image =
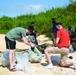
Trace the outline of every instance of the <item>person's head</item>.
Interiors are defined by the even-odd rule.
[[[61,21],[60,23],[59,21],[56,25],[56,28],[59,30],[63,28],[62,25]]]
[[[31,22],[31,26],[34,26],[35,23],[33,22]]]
[[[68,26],[68,29],[71,30],[71,26]]]
[[[33,33],[33,30],[31,28],[27,28],[26,31],[27,34],[29,35]]]
[[[55,21],[55,18],[52,18],[52,25]]]

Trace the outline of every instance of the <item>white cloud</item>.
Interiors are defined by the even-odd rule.
[[[18,12],[31,13],[32,11],[32,14],[39,13],[39,12],[44,10],[44,8],[40,5],[15,5],[10,7],[17,12]]]
[[[30,5],[28,6],[34,9],[40,9],[41,7],[41,5]]]
[[[24,15],[32,13],[32,14],[36,14],[42,11],[46,11],[45,10],[41,5],[20,5],[16,4],[18,5],[13,5],[8,7],[0,8],[0,14],[2,15],[11,16],[9,17],[14,17],[19,15],[23,15],[24,13]]]

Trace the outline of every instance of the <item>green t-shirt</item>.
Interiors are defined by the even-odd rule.
[[[26,29],[19,27],[17,27],[9,31],[6,35],[6,37],[12,41],[17,40],[21,40],[23,38],[21,37],[26,37]]]

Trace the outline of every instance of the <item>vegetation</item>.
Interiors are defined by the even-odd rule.
[[[74,29],[76,26],[76,2],[74,2],[71,0],[69,1],[71,2],[68,6],[64,7],[59,7],[55,8],[51,7],[53,8],[49,10],[46,10],[46,12],[42,12],[35,15],[32,14],[28,15],[29,14],[18,16],[13,18],[9,17],[6,17],[4,14],[4,16],[0,18],[0,33],[6,33],[11,29],[17,27],[21,27],[28,28],[28,25],[29,27],[31,22],[35,22],[35,27],[34,25],[35,30],[39,33],[37,34],[44,34],[48,36],[51,36],[51,32],[52,32],[50,28],[52,27],[52,24],[51,19],[54,18],[56,19],[56,22],[62,22],[64,29],[66,29],[67,31],[69,24],[71,26],[73,30],[74,30]]]

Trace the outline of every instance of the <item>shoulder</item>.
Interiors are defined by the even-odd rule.
[[[56,25],[56,21],[55,20],[54,25]]]
[[[21,27],[15,27],[17,28],[13,28],[16,29],[25,29]]]
[[[70,30],[74,32],[72,29]]]
[[[62,31],[58,30],[57,33],[58,34]]]
[[[27,30],[26,29],[21,27],[17,27],[13,30],[20,32]]]

